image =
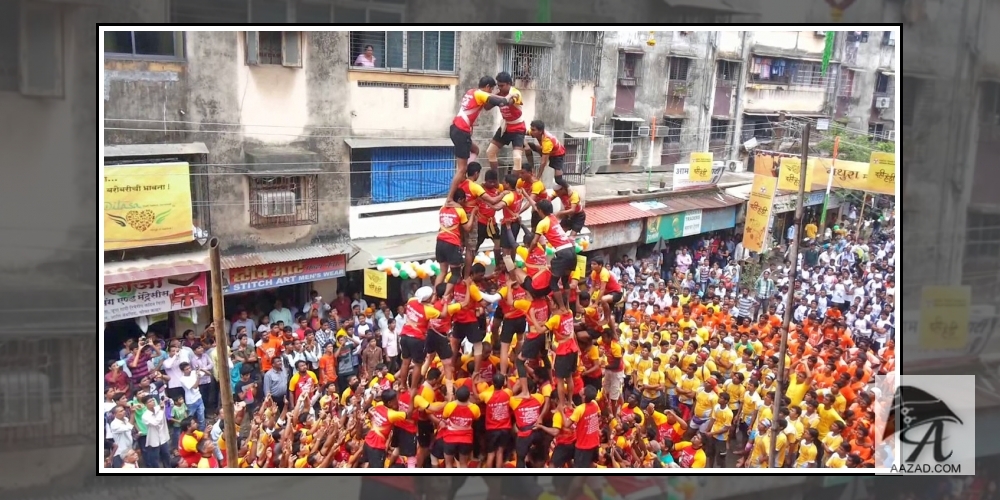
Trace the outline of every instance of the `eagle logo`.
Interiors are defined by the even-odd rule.
[[[946,462],[954,452],[944,453],[943,446],[945,441],[944,430],[946,423],[963,425],[963,421],[940,399],[921,389],[911,386],[900,386],[895,393],[893,405],[890,412],[883,440],[895,435],[902,442],[914,448],[905,461],[915,463],[927,445],[933,445],[934,459],[939,463]],[[916,439],[910,435],[919,429],[924,431],[922,437]]]

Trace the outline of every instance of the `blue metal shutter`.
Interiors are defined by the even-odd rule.
[[[389,203],[441,197],[446,196],[455,171],[455,162],[452,148],[432,147],[396,147],[392,148],[376,148],[372,150],[371,172],[372,180],[372,203]]]

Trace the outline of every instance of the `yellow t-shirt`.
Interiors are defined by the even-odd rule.
[[[817,408],[817,413],[819,416],[819,421],[816,428],[820,435],[825,435],[829,432],[831,427],[834,422],[842,420],[840,415],[834,408],[827,408],[825,404],[820,404]]]
[[[701,384],[701,382],[696,378],[689,378],[685,375],[680,380],[678,387],[688,391],[696,391]],[[683,396],[678,393],[679,402],[687,404],[691,404],[694,402],[694,398]]]
[[[662,372],[651,368],[644,373],[643,382],[644,386],[654,386],[658,387],[663,382],[664,376]],[[660,395],[659,389],[653,389],[645,388],[643,391],[643,395],[648,398],[654,398]]]
[[[796,459],[795,466],[797,468],[815,467],[815,463],[818,451],[815,443],[806,443],[804,442],[800,444],[798,452],[798,458]]]
[[[732,425],[734,415],[732,410],[728,407],[722,408],[716,407],[712,414],[714,421],[710,432],[717,432],[728,426]],[[714,436],[716,440],[727,441],[729,433],[728,431],[718,435]]]
[[[545,191],[545,186],[543,182],[539,180],[532,181],[530,188],[530,193],[537,196]],[[524,188],[524,181],[520,178],[514,186],[518,189]]]
[[[694,416],[700,418],[709,418],[712,410],[717,404],[718,396],[713,392],[707,392],[703,389],[696,392],[694,410]]]

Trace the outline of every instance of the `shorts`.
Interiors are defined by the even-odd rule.
[[[445,444],[442,439],[437,439],[432,442],[429,450],[431,455],[439,460],[445,459],[444,458],[445,453],[444,448]]]
[[[564,165],[565,155],[561,155],[559,156],[550,156],[549,159],[548,164],[552,169],[558,171],[561,175]]]
[[[526,338],[521,345],[521,356],[526,360],[530,360],[538,358],[546,349],[545,338],[542,334],[534,338]]]
[[[615,401],[621,398],[625,377],[624,371],[617,372],[613,371],[605,371],[603,381],[603,391],[609,400]]]
[[[478,253],[478,248],[477,244],[479,240],[479,232],[480,226],[477,224],[473,224],[469,230],[465,233],[464,243],[466,252],[472,252],[473,256],[477,251]]]
[[[543,431],[539,429],[534,429],[526,436],[517,435],[515,442],[515,452],[517,457],[526,457],[531,450],[534,444],[543,442]]]
[[[610,305],[613,306],[618,304],[622,301],[623,297],[623,293],[619,291],[615,291],[617,292],[606,293],[605,296],[611,295],[611,300]]]
[[[417,430],[416,443],[422,448],[430,448],[434,438],[436,429],[432,421],[428,420],[417,420]]]
[[[577,448],[575,449],[573,465],[574,468],[590,468],[597,460],[599,447],[588,449],[581,449]]]
[[[459,129],[456,125],[452,124],[450,128],[450,137],[453,143],[455,156],[456,158],[468,160],[471,156],[472,144],[472,136],[470,132]]]
[[[427,337],[425,353],[428,355],[434,353],[442,360],[448,359],[452,358],[454,354],[449,341],[447,335],[429,329]]]
[[[445,442],[443,445],[443,450],[445,455],[457,457],[470,455],[473,451],[473,445],[470,443],[449,443]]]
[[[399,455],[403,457],[416,457],[417,446],[416,435],[400,428],[395,428],[393,434],[393,444],[399,451]]]
[[[409,336],[400,336],[400,352],[402,359],[407,360],[417,364],[422,364],[426,358],[426,347],[428,341]]]
[[[486,449],[487,453],[495,452],[502,448],[509,449],[511,434],[510,430],[488,430],[486,434]]]
[[[575,270],[577,261],[575,252],[573,247],[567,247],[555,252],[554,256],[550,264],[550,269],[554,280],[564,276],[568,276]]]
[[[504,318],[502,324],[500,336],[500,342],[503,343],[510,344],[516,335],[523,335],[527,329],[527,321],[526,317],[521,317],[517,318]]]
[[[485,224],[481,222],[478,223],[476,252],[487,239],[496,241],[500,236],[500,230],[495,220],[491,218]]]
[[[478,321],[471,323],[453,323],[452,334],[452,338],[460,340],[468,340],[471,344],[481,343],[485,338],[485,332],[480,326]]]
[[[436,245],[435,258],[439,263],[454,266],[460,266],[464,265],[464,261],[463,248],[448,242],[438,239]]]
[[[551,466],[554,468],[563,468],[564,466],[573,462],[575,457],[576,449],[573,443],[567,444],[560,444],[556,446],[551,455]]]
[[[561,355],[556,354],[554,365],[554,373],[557,378],[569,378],[574,374],[577,368],[579,352],[572,352],[572,353]]]
[[[549,282],[544,286],[536,286],[531,276],[527,276],[523,281],[521,285],[523,289],[529,293],[534,299],[539,299],[547,297],[551,292],[550,283],[551,285],[551,278],[549,278]]]
[[[600,376],[595,377],[582,377],[584,387],[592,387],[599,391],[602,389],[603,378]]]
[[[387,455],[386,450],[379,450],[372,447],[366,443],[364,446],[364,455],[368,463],[369,468],[386,468],[385,462]]]
[[[572,231],[577,233],[581,232],[585,224],[586,216],[585,212],[581,211],[573,214],[561,220],[560,225],[565,231]]]
[[[505,132],[503,127],[499,127],[493,136],[492,140],[502,146],[510,145],[515,148],[524,148],[525,132]]]

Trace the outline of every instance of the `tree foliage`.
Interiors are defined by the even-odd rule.
[[[840,141],[837,159],[858,162],[868,162],[873,151],[895,153],[895,142],[878,140],[867,135],[855,133],[846,129],[843,125],[831,124],[830,130],[826,131],[823,138],[814,148],[826,156],[832,156],[835,137],[840,136]]]

